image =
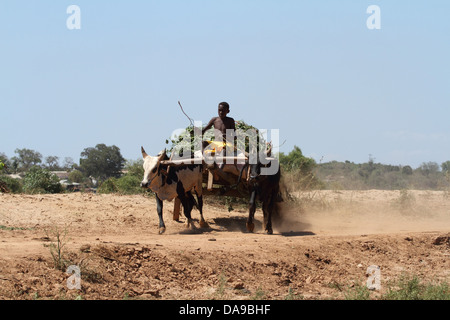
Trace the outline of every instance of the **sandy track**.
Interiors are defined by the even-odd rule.
[[[165,203],[164,214],[167,230],[164,235],[158,235],[156,205],[153,197],[85,194],[41,195],[18,195],[0,194],[0,299],[7,299],[117,299],[131,298],[154,299],[279,299],[292,298],[321,299],[343,299],[347,287],[355,284],[365,284],[367,266],[376,265],[381,267],[382,290],[373,293],[374,298],[383,293],[390,281],[404,273],[417,275],[424,279],[448,281],[450,274],[450,245],[448,238],[450,231],[450,198],[446,192],[411,191],[406,195],[396,191],[373,191],[326,191],[298,194],[300,202],[283,207],[283,223],[276,226],[274,235],[265,235],[261,229],[262,213],[258,210],[256,216],[256,233],[250,234],[245,231],[246,209],[238,206],[230,212],[206,199],[204,212],[210,228],[200,229],[195,219],[194,229],[186,230],[183,216],[179,222],[172,220],[172,203]],[[67,285],[68,275],[54,268],[49,246],[56,243],[56,230],[67,237],[63,240],[65,258],[81,268],[81,290],[70,290]],[[193,217],[198,219],[198,213],[194,210]]]

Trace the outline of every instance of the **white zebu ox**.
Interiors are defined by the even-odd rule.
[[[203,201],[202,196],[202,181],[203,177],[202,172],[203,168],[201,164],[197,164],[177,166],[169,166],[165,164],[161,164],[162,159],[167,161],[166,150],[161,151],[156,157],[149,156],[145,151],[143,147],[141,147],[143,158],[144,177],[140,187],[148,188],[152,190],[156,195],[158,218],[159,216],[159,234],[165,233],[165,225],[163,219],[163,200],[171,201],[178,197],[183,207],[183,211],[186,217],[186,227],[189,228],[192,223],[191,212],[193,208],[196,204],[191,192],[194,191],[197,196],[197,207],[200,212],[201,219],[200,224],[201,227],[207,227],[207,223],[204,219],[202,212]]]

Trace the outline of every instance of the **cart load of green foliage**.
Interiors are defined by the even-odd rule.
[[[202,141],[215,141],[214,128],[209,129],[202,137],[201,132],[201,128],[196,128],[200,134],[195,135],[194,126],[190,125],[182,132],[178,135],[166,140],[166,144],[171,144],[167,151],[170,154],[175,154],[183,158],[183,151],[190,150],[192,155],[196,151],[201,150]],[[251,145],[256,143],[256,148],[259,150],[263,150],[266,145],[266,141],[261,131],[255,127],[246,123],[245,121],[241,120],[236,122],[236,132],[242,132],[246,139],[238,139],[236,147],[239,150],[249,153]]]

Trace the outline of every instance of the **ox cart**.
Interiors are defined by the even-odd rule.
[[[250,187],[249,183],[250,177],[250,169],[248,156],[213,156],[205,156],[201,159],[162,160],[161,163],[170,167],[178,167],[201,163],[203,164],[203,195],[210,196],[226,196],[249,199],[250,197]],[[175,197],[173,213],[173,220],[178,221],[181,210],[181,203],[179,199]],[[277,161],[271,157],[265,157],[265,162]],[[217,164],[223,163],[224,165],[221,166]]]
[[[141,148],[144,160],[144,178],[141,183],[141,187],[152,189],[156,195],[160,233],[165,232],[165,225],[163,219],[163,200],[171,200],[175,198],[173,214],[173,219],[178,221],[182,205],[187,219],[186,223],[188,228],[192,221],[191,212],[195,201],[191,192],[194,190],[197,196],[201,219],[200,226],[207,225],[202,213],[203,195],[229,196],[245,198],[249,199],[249,217],[247,223],[247,229],[252,233],[254,228],[253,219],[256,208],[256,200],[261,202],[264,215],[264,223],[267,233],[272,234],[271,215],[276,209],[279,196],[279,190],[280,174],[278,161],[274,158],[270,158],[270,149],[263,153],[259,153],[258,157],[249,158],[241,154],[237,156],[207,155],[206,156],[172,160],[172,158],[168,159],[164,149],[155,157],[150,156]]]

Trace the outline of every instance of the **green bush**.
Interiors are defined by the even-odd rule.
[[[450,300],[450,288],[447,281],[425,281],[421,279],[416,275],[402,274],[399,278],[391,280],[387,285],[387,292],[381,295],[378,299],[385,300]],[[364,285],[356,283],[349,287],[344,292],[344,296],[346,300],[371,300],[371,291]]]
[[[144,192],[144,189],[140,187],[140,185],[142,178],[139,178],[135,176],[129,175],[125,175],[116,180],[116,185],[118,189],[121,194],[139,194]]]
[[[69,173],[68,177],[71,182],[78,183],[82,183],[86,181],[87,179],[80,170],[74,170]]]
[[[25,175],[23,182],[23,188],[24,192],[29,193],[59,193],[63,192],[63,186],[59,183],[59,179],[56,175],[52,174],[49,170],[38,167],[32,167]]]
[[[12,178],[8,176],[4,175],[0,175],[0,186],[4,187],[8,191],[14,193],[18,193],[22,192],[22,185],[20,180]]]
[[[370,291],[367,287],[367,286],[356,283],[352,286],[349,286],[347,291],[345,292],[344,293],[345,300],[369,300],[370,298]]]
[[[395,285],[389,287],[387,294],[382,297],[387,300],[450,300],[450,290],[449,286],[447,282],[435,283],[430,282],[426,283],[422,281],[416,276],[402,275],[398,281]]]
[[[313,171],[316,168],[317,164],[314,159],[304,156],[300,148],[294,145],[294,149],[288,154],[280,153],[279,158],[280,166],[283,171],[283,180],[292,191],[297,190],[319,189],[323,187],[321,182],[315,175]]]
[[[118,191],[117,182],[117,178],[110,178],[102,182],[97,191],[97,193],[102,194],[117,193]]]
[[[100,186],[96,192],[106,194],[113,193],[117,193],[129,195],[132,194],[142,194],[146,190],[140,187],[141,179],[135,176],[131,175],[125,175],[119,178],[110,178],[103,182]]]

